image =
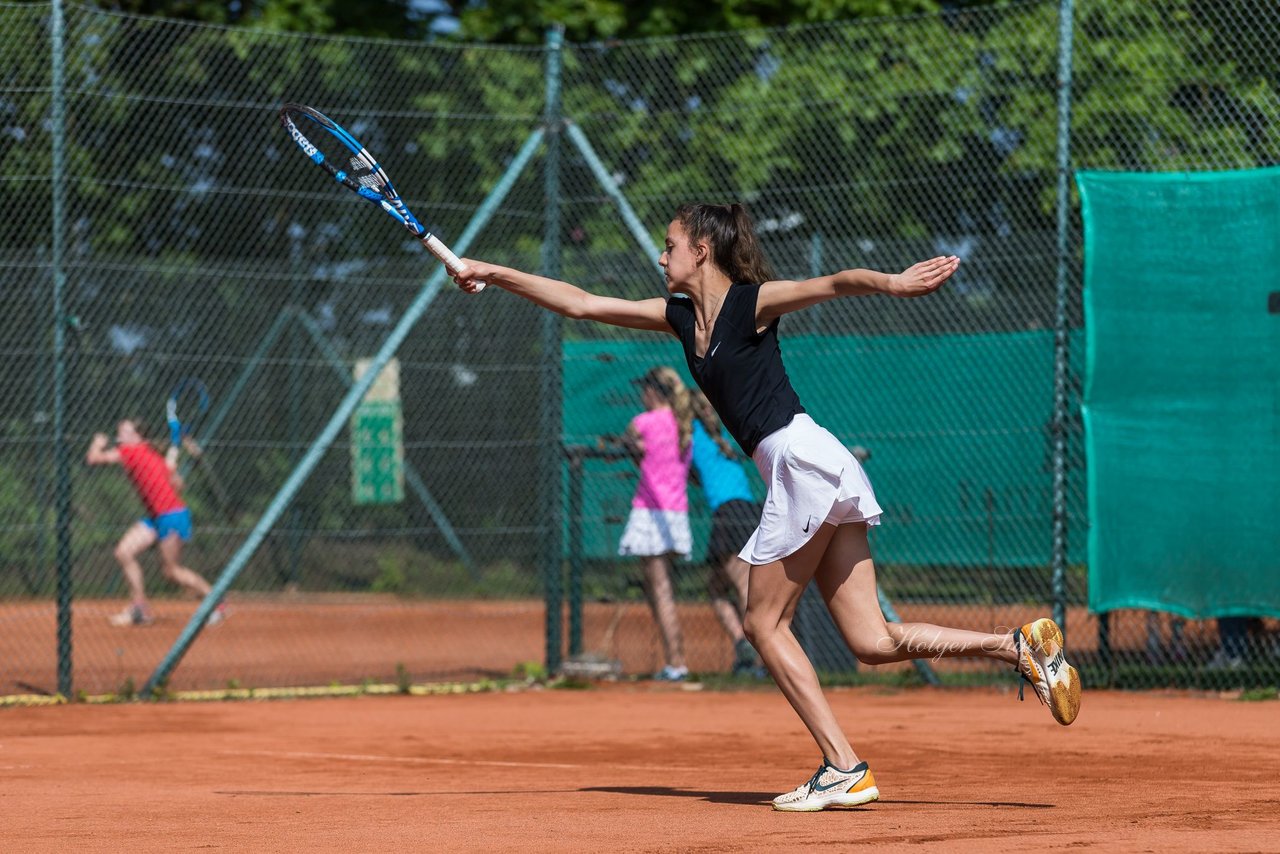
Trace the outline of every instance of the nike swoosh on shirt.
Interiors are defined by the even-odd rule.
[[[803,529],[803,533],[808,533],[810,528],[812,517],[810,516],[807,520],[805,525]]]
[[[707,357],[708,359],[714,356],[720,345],[720,342],[717,342],[714,348],[710,352]]]

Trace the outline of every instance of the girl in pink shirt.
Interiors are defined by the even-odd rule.
[[[645,593],[661,633],[667,664],[654,678],[680,682],[688,676],[671,577],[671,555],[679,554],[686,558],[692,553],[686,487],[691,457],[692,405],[688,389],[674,369],[665,366],[653,368],[637,381],[646,411],[635,417],[627,428],[626,441],[640,457],[640,477],[624,533],[619,544],[619,554],[642,557]]]

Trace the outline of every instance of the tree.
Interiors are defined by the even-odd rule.
[[[535,44],[543,41],[546,28],[553,24],[564,25],[568,39],[575,42],[648,37],[805,24],[875,16],[900,15],[936,11],[941,7],[937,0],[722,0],[693,4],[679,0],[533,0],[488,0],[479,4],[455,2],[462,24],[461,37],[493,42]]]

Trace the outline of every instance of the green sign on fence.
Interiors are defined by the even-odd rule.
[[[384,369],[354,413],[351,422],[352,484],[354,504],[379,504],[398,503],[404,499],[404,461],[402,405],[399,398],[398,361],[393,359]],[[356,365],[356,380],[367,370],[369,360],[359,360]]]

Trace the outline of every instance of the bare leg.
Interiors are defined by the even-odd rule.
[[[838,527],[819,563],[815,579],[837,626],[851,649],[860,661],[869,664],[882,664],[912,659],[968,656],[985,657],[1013,664],[1018,660],[1011,633],[982,633],[922,623],[886,623],[881,611],[876,589],[875,571],[868,544],[866,525],[847,524]]]
[[[822,692],[816,672],[789,627],[798,602],[836,530],[834,526],[824,524],[807,544],[793,554],[779,561],[751,567],[744,629],[782,692],[816,741],[824,757],[840,768],[852,768],[858,760]]]
[[[677,668],[686,666],[681,628],[679,623],[673,587],[670,576],[670,562],[666,556],[649,556],[642,559],[645,592],[663,641],[665,657],[668,665]]]
[[[121,567],[122,573],[129,588],[132,603],[136,606],[146,608],[146,600],[143,571],[137,557],[156,541],[156,532],[150,527],[142,522],[137,522],[126,531],[114,550],[114,555]]]
[[[181,565],[182,539],[175,533],[171,533],[160,542],[159,547],[165,577],[196,594],[202,598],[210,592],[211,586],[201,575]]]
[[[714,613],[732,642],[736,644],[745,638],[742,626],[742,617],[745,607],[749,566],[736,556],[730,556],[722,566],[713,567],[708,583],[708,587]],[[729,596],[731,590],[737,597],[736,604]]]

